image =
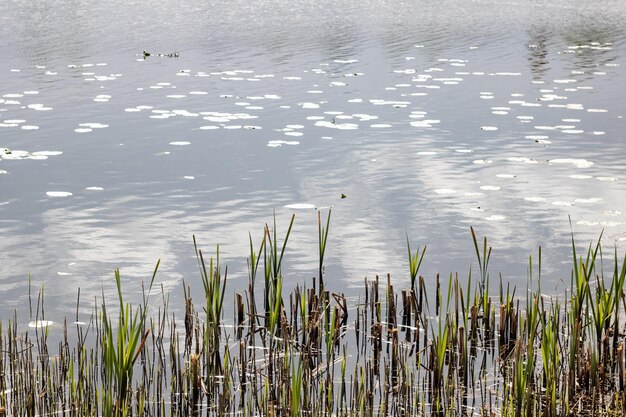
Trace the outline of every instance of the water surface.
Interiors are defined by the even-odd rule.
[[[218,244],[234,289],[245,287],[248,232],[257,243],[274,213],[282,231],[295,211],[297,221],[287,253],[286,273],[291,286],[316,274],[316,207],[333,207],[326,276],[336,290],[356,295],[364,277],[391,272],[399,281],[406,276],[406,234],[414,246],[428,244],[424,272],[431,281],[435,273],[466,272],[473,261],[469,227],[489,237],[495,248],[493,269],[515,284],[525,286],[527,256],[544,246],[546,289],[568,282],[570,218],[575,234],[584,246],[604,229],[605,244],[623,249],[626,238],[626,180],[623,95],[626,6],[620,1],[478,1],[404,2],[294,1],[224,2],[120,1],[98,2],[7,0],[0,5],[0,149],[6,148],[0,159],[0,290],[4,296],[0,316],[6,318],[15,308],[24,315],[29,273],[35,285],[45,287],[49,319],[57,320],[73,311],[78,287],[85,303],[113,289],[113,269],[120,266],[130,298],[139,294],[138,280],[148,279],[157,259],[162,259],[159,281],[174,299],[180,299],[182,279],[199,288],[191,239],[194,233],[208,253]]]

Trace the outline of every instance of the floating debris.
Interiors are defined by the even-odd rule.
[[[143,58],[145,59],[152,56],[157,57],[177,58],[180,56],[179,52],[165,53],[151,53],[145,50],[144,50],[142,54]]]

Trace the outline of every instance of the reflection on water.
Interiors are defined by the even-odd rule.
[[[16,0],[0,3],[0,177],[1,291],[9,296],[0,311],[2,317],[27,301],[27,277],[45,285],[50,315],[72,312],[78,286],[86,299],[113,291],[112,269],[119,266],[128,284],[148,278],[157,259],[162,258],[160,281],[177,298],[181,280],[198,286],[191,236],[195,234],[208,252],[218,243],[234,287],[245,288],[248,232],[257,243],[265,223],[272,224],[273,212],[283,233],[291,213],[297,212],[296,227],[288,245],[286,264],[291,284],[310,280],[316,269],[316,207],[333,207],[327,269],[329,278],[340,292],[361,285],[363,277],[390,272],[399,279],[406,275],[405,238],[428,244],[424,273],[466,271],[472,261],[469,225],[489,236],[495,247],[494,262],[514,284],[525,282],[524,258],[543,244],[547,258],[546,285],[559,285],[561,263],[568,255],[569,216],[582,242],[597,236],[603,228],[605,239],[623,246],[626,236],[623,100],[617,87],[623,84],[625,6],[619,2],[496,2],[345,2],[215,2],[190,1],[184,9],[170,2],[34,2]],[[139,285],[128,285],[131,294],[139,294]]]

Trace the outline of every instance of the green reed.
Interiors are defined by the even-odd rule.
[[[130,415],[134,366],[144,346],[150,331],[146,329],[147,305],[147,298],[144,298],[144,305],[136,308],[134,312],[131,304],[124,302],[122,292],[120,271],[116,268],[115,277],[119,306],[118,316],[116,322],[107,311],[106,304],[103,300],[101,311],[101,318],[102,330],[99,334],[102,353],[101,363],[102,367],[102,408],[104,416],[125,416]],[[150,293],[160,262],[157,262],[149,286]]]
[[[220,262],[220,251],[206,259],[193,238],[200,277],[183,285],[184,317],[179,320],[171,309],[168,294],[161,290],[161,303],[147,303],[159,264],[141,301],[134,306],[123,297],[120,272],[115,272],[118,308],[114,310],[103,301],[86,325],[64,326],[58,330],[41,325],[45,316],[43,292],[29,306],[36,329],[23,331],[14,318],[5,325],[0,319],[0,415],[215,416],[417,416],[612,416],[625,414],[625,301],[626,259],[615,254],[605,260],[599,239],[580,257],[572,235],[571,279],[563,293],[542,293],[542,250],[528,260],[528,284],[522,297],[500,274],[499,291],[491,294],[489,263],[493,251],[488,241],[469,229],[479,274],[426,277],[419,275],[426,247],[413,252],[407,239],[410,281],[398,287],[389,276],[364,280],[364,293],[352,300],[333,290],[325,270],[331,211],[325,219],[317,212],[319,268],[301,282],[283,267],[294,216],[280,240],[276,220],[263,228],[261,240],[255,246],[249,234],[248,286],[232,284]],[[192,300],[192,284],[204,290]],[[232,307],[232,324],[225,318]]]

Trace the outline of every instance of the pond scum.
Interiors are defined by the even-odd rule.
[[[580,256],[572,239],[573,264],[568,288],[560,295],[544,295],[541,291],[541,248],[536,259],[529,257],[527,296],[519,296],[501,281],[498,294],[488,294],[491,247],[471,230],[478,264],[477,274],[470,272],[463,281],[454,273],[443,279],[436,275],[436,287],[427,289],[419,270],[426,249],[412,251],[407,238],[409,273],[406,288],[396,289],[389,276],[364,281],[364,292],[356,306],[349,306],[345,296],[328,289],[324,281],[324,258],[330,223],[330,211],[324,222],[318,211],[319,245],[319,269],[311,287],[301,286],[284,295],[281,265],[294,220],[293,216],[280,245],[275,225],[266,228],[256,250],[251,237],[248,264],[248,288],[234,294],[234,322],[226,327],[223,316],[227,275],[219,260],[219,252],[207,259],[194,241],[204,293],[199,304],[191,298],[189,287],[184,284],[184,319],[169,313],[166,295],[157,310],[148,300],[155,275],[139,305],[124,302],[119,271],[115,271],[119,305],[109,307],[102,301],[87,325],[65,325],[57,346],[50,346],[46,327],[19,333],[15,319],[0,324],[0,416],[66,415],[71,416],[419,416],[625,416],[624,354],[626,304],[623,292],[626,264],[614,249],[612,268],[604,269],[600,240]],[[42,295],[36,302],[36,319],[45,324]]]

